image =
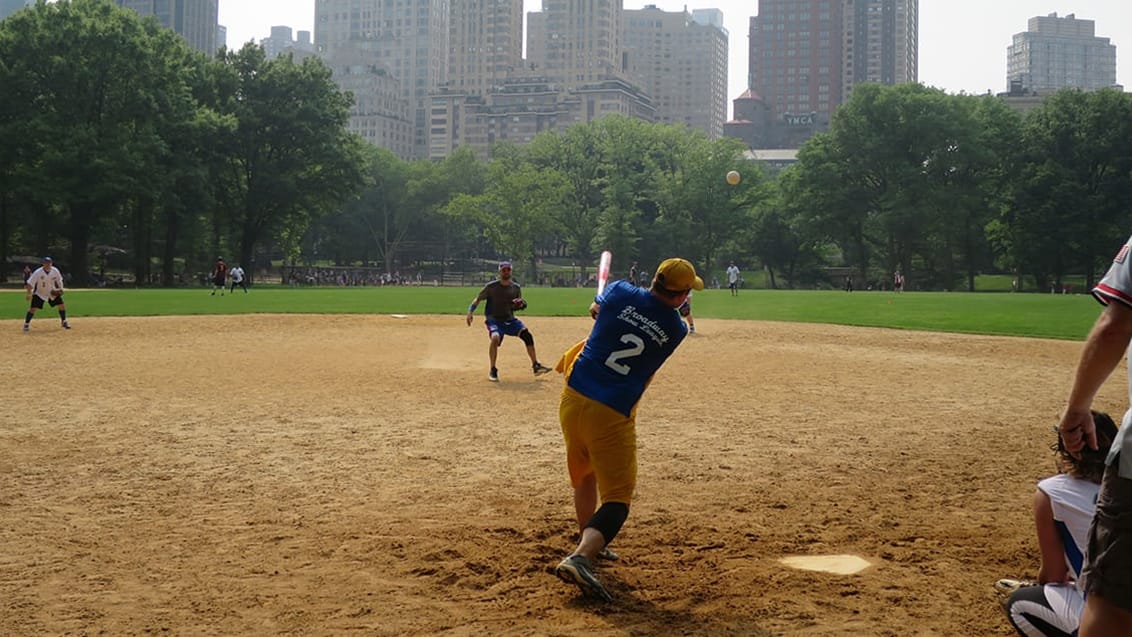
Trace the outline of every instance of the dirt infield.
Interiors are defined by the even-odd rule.
[[[501,384],[487,383],[486,338],[481,326],[466,328],[461,317],[267,316],[71,320],[75,329],[63,333],[53,312],[45,312],[25,336],[16,321],[1,321],[4,422],[0,427],[0,625],[7,634],[598,635],[1011,635],[990,584],[1000,577],[1035,577],[1038,565],[1029,506],[1035,482],[1052,471],[1051,431],[1078,353],[1080,343],[705,319],[656,379],[639,408],[639,488],[628,523],[614,544],[623,560],[599,569],[616,602],[592,603],[552,576],[552,567],[573,547],[572,505],[557,422],[558,374],[533,379],[519,341],[509,339],[500,352]],[[526,318],[547,364],[589,329],[589,318]],[[790,569],[780,558],[853,554],[873,564],[854,576]],[[1119,415],[1125,401],[1122,371],[1107,385],[1097,405]]]

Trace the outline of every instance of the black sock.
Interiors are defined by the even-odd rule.
[[[31,320],[34,315],[32,312],[27,312],[25,316],[25,324],[29,324]]]
[[[65,310],[61,310],[60,309],[59,314],[61,321],[65,323],[66,321],[66,312]]]

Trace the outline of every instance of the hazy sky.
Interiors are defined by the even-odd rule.
[[[919,37],[919,78],[922,83],[944,89],[948,92],[985,93],[988,89],[996,93],[1006,91],[1006,51],[1014,34],[1026,30],[1028,18],[1057,12],[1060,17],[1073,13],[1079,18],[1096,22],[1096,36],[1109,38],[1117,47],[1117,81],[1132,92],[1132,0],[920,0]],[[220,23],[228,28],[228,47],[237,48],[249,39],[257,41],[269,35],[271,25],[289,26],[296,30],[311,30],[313,38],[314,0],[219,0]],[[749,17],[757,11],[758,0],[655,0],[651,2],[624,0],[625,9],[639,9],[650,3],[666,11],[678,11],[682,9],[717,8],[724,13],[724,25],[729,33],[729,103],[746,88]],[[541,10],[541,0],[525,0],[525,11]]]

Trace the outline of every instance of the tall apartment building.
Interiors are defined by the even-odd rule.
[[[522,31],[523,23],[522,0],[470,0],[453,3],[450,14],[449,76],[428,98],[428,158],[441,159],[461,145],[487,146],[485,127],[477,116],[487,103],[485,96],[500,89],[523,70],[522,47]]]
[[[783,121],[802,116],[808,121],[812,119],[827,125],[832,114],[842,100],[843,68],[843,40],[844,28],[843,9],[852,7],[852,0],[759,0],[758,16],[751,20],[750,42],[752,65],[750,72],[751,88],[770,105],[773,116]]]
[[[484,158],[494,143],[528,144],[535,135],[615,114],[656,122],[657,113],[650,97],[626,77],[627,55],[620,46],[621,0],[544,0],[542,12],[527,13],[527,58],[522,60],[517,47],[522,5],[516,0],[496,0],[494,4],[474,3],[452,10],[450,66],[454,69],[447,81],[429,95],[429,158],[441,159],[459,146],[467,146]]]
[[[259,40],[264,49],[267,58],[271,59],[289,51],[315,52],[310,31],[301,30],[294,33],[289,26],[272,26],[269,37]]]
[[[842,103],[848,100],[854,86],[865,83],[875,83],[889,86],[918,81],[918,0],[855,0],[846,3],[844,17]]]
[[[34,4],[34,0],[0,0],[0,19],[4,19],[6,17],[27,6],[30,6]]]
[[[445,85],[452,90],[465,92],[471,95],[485,95],[491,88],[501,86],[504,80],[515,75],[522,68],[523,24],[522,0],[458,0],[452,3],[450,11],[450,27],[448,77]]]
[[[412,133],[412,157],[427,157],[429,145],[428,96],[448,79],[450,20],[448,0],[315,0],[315,46],[328,57],[345,48],[371,52],[376,65],[385,69],[398,83],[401,96],[408,104]]]
[[[116,0],[118,5],[133,10],[144,17],[155,16],[159,23],[181,35],[194,48],[211,56],[215,55],[222,43],[218,39],[219,30],[218,19],[218,0]]]
[[[1095,36],[1095,21],[1077,19],[1073,13],[1060,18],[1055,12],[1047,15],[1028,19],[1028,31],[1013,35],[1012,43],[1007,49],[1007,87],[1013,91],[1045,92],[1068,88],[1095,90],[1116,86],[1116,48],[1108,39]]]
[[[629,78],[640,84],[655,105],[657,121],[664,123],[683,124],[702,131],[712,138],[722,137],[727,107],[728,33],[722,26],[722,13],[717,9],[688,12],[666,12],[648,4],[642,10],[624,10],[622,25],[622,35]]]
[[[736,102],[747,116],[757,116],[758,121],[745,120],[727,123],[728,134],[771,144],[797,141],[827,128],[835,110],[848,99],[854,86],[865,83],[893,85],[918,81],[918,0],[759,0],[758,15],[750,20],[749,89]],[[761,132],[735,133],[742,126],[763,127]]]
[[[538,73],[565,87],[571,87],[604,80],[626,71],[621,42],[622,0],[543,0],[541,15],[533,18],[538,26],[529,29],[527,62],[534,65]],[[532,42],[531,32],[536,32],[541,36],[538,42]],[[534,14],[527,14],[529,24]]]
[[[372,144],[389,150],[402,159],[413,159],[413,127],[408,100],[404,98],[400,82],[381,65],[373,52],[359,47],[342,47],[322,58],[332,72],[332,77],[341,90],[351,93],[354,98],[346,128]]]

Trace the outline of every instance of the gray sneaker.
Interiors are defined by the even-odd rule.
[[[488,379],[493,382],[498,382],[499,378],[497,369],[493,367],[490,371]]]
[[[610,549],[606,546],[597,554],[597,558],[602,560],[613,561],[619,561],[619,555]]]
[[[612,597],[595,576],[593,572],[593,566],[589,559],[582,555],[571,555],[563,560],[555,569],[555,574],[564,581],[577,585],[584,594],[595,597],[607,602],[612,602]]]
[[[552,371],[552,369],[541,364],[536,362],[532,366],[533,372],[536,376],[541,375],[548,373]]]

